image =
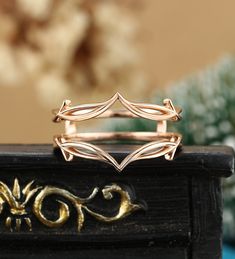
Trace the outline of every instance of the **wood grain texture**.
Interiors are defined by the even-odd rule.
[[[145,160],[134,162],[124,169],[123,174],[129,174],[132,170],[137,168],[139,173],[142,174],[142,169],[147,167],[151,171],[153,167],[158,169],[156,174],[174,173],[186,175],[198,175],[200,174],[208,176],[229,177],[233,173],[234,167],[234,152],[231,148],[224,146],[183,146],[180,151],[176,153],[176,158],[172,161],[168,161],[163,158]],[[111,166],[101,162],[77,158],[68,163],[62,157],[60,150],[56,149],[53,149],[51,144],[41,145],[42,144],[23,145],[21,144],[17,145],[13,144],[9,145],[2,144],[0,147],[0,164],[1,168],[5,168],[23,167],[28,166],[35,167],[42,166],[40,167],[59,166],[61,168],[65,166],[66,168],[78,166],[81,169],[107,172],[115,175],[116,171]],[[122,160],[125,156],[138,147],[137,145],[106,145],[108,146],[101,146],[118,160]]]
[[[34,231],[30,232],[24,227],[18,232],[9,232],[4,225],[4,220],[9,214],[9,208],[5,207],[0,215],[0,258],[19,258],[24,257],[28,253],[29,258],[106,258],[120,258],[195,259],[219,259],[221,255],[222,211],[220,178],[229,176],[233,173],[234,161],[234,154],[231,148],[223,147],[183,147],[173,161],[167,161],[163,158],[139,161],[128,166],[122,173],[118,173],[110,166],[100,162],[82,159],[76,159],[71,162],[65,162],[59,150],[53,150],[52,145],[0,145],[0,180],[7,184],[11,189],[16,176],[22,188],[33,179],[36,185],[42,186],[49,185],[65,189],[78,196],[86,198],[96,186],[101,187],[114,182],[128,189],[133,197],[145,205],[147,211],[137,211],[124,219],[110,224],[98,221],[85,213],[85,220],[83,229],[78,233],[76,227],[76,214],[72,205],[68,203],[71,213],[71,217],[63,227],[52,229],[42,225],[30,210],[31,203],[28,209]],[[93,209],[101,213],[111,215],[118,209],[119,196],[114,196],[114,200],[104,200],[103,195],[99,195],[88,205]],[[106,150],[110,151],[117,160],[121,159],[133,150],[134,146],[106,146]],[[58,212],[58,206],[55,199],[62,199],[55,195],[45,203],[43,209],[46,215],[56,219]]]
[[[197,178],[193,177],[192,180],[192,246],[192,259],[208,259],[206,258],[221,259],[222,257],[222,235],[221,237],[222,229],[222,206],[221,183],[221,179],[208,177],[206,178]]]
[[[101,259],[105,258],[118,259],[122,258],[125,259],[143,259],[141,258],[150,259],[189,259],[187,255],[188,254],[187,249],[179,247],[164,247],[148,246],[150,247],[134,246],[120,247],[116,248],[111,246],[107,249],[107,248],[100,247],[96,248],[92,246],[86,246],[68,243],[65,243],[59,246],[54,244],[47,243],[42,246],[40,244],[36,246],[35,244],[28,243],[24,245],[26,246],[12,244],[9,251],[9,247],[1,249],[1,253],[0,258],[9,259],[27,258],[36,259],[46,258],[65,259],[74,259],[78,258],[87,259]]]

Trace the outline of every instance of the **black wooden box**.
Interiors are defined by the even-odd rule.
[[[54,151],[51,145],[0,145],[0,258],[133,258],[180,259],[221,259],[222,221],[222,204],[221,181],[222,177],[228,177],[233,173],[234,157],[232,149],[225,147],[183,147],[174,160],[169,162],[162,158],[138,161],[131,164],[121,173],[116,172],[112,167],[104,163],[78,158],[71,162],[65,162],[59,150]],[[105,146],[117,160],[122,159],[135,147],[122,145],[123,146]]]

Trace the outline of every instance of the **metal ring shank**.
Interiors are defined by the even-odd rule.
[[[181,134],[171,132],[167,132],[167,120],[176,121],[180,120],[180,115],[181,109],[174,107],[170,99],[165,99],[163,102],[163,106],[151,104],[139,103],[131,102],[125,99],[120,93],[117,93],[107,101],[101,103],[87,104],[71,106],[71,101],[67,100],[64,101],[60,109],[56,113],[54,120],[56,122],[65,121],[65,134],[58,135],[54,137],[54,141],[61,150],[66,160],[71,161],[74,156],[89,159],[97,160],[105,162],[114,166],[118,171],[122,171],[128,164],[137,160],[154,158],[162,156],[169,160],[173,159],[176,150],[180,143],[182,138]],[[156,121],[156,132],[104,132],[78,133],[77,130],[76,123],[94,118],[138,118],[136,117]],[[92,142],[96,142],[115,141],[117,140],[142,141],[147,142],[131,153],[119,163],[108,153]],[[110,110],[111,106],[117,101],[127,110]]]
[[[77,133],[68,135],[66,134],[58,135],[54,137],[60,137],[66,140],[67,141],[77,141],[86,142],[99,141],[120,140],[124,140],[143,141],[147,141],[145,142],[160,140],[166,139],[169,141],[177,141],[180,137],[181,139],[181,134],[176,133],[172,132],[163,133],[155,132],[92,132],[88,133]]]

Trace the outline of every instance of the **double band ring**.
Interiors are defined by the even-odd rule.
[[[54,136],[54,142],[61,150],[66,161],[71,161],[75,156],[88,159],[97,160],[108,163],[115,167],[117,171],[122,171],[129,163],[139,160],[156,158],[164,155],[167,160],[171,160],[173,159],[178,146],[180,145],[182,137],[179,133],[167,132],[167,120],[176,121],[180,120],[181,109],[174,107],[170,99],[165,99],[162,106],[158,105],[131,102],[125,99],[120,93],[116,93],[107,101],[100,103],[72,106],[69,100],[64,101],[60,109],[54,111],[55,115],[53,121],[58,122],[65,121],[65,133]],[[110,132],[88,133],[78,133],[77,130],[76,123],[94,118],[112,118],[110,117],[121,118],[142,118],[157,121],[156,132]],[[102,147],[102,143],[113,141],[118,143],[122,143],[122,141],[143,142],[147,142],[128,155],[119,163],[107,152]],[[118,100],[126,110],[110,110],[111,106]]]

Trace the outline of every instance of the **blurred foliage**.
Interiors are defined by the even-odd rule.
[[[183,119],[179,122],[175,123],[168,122],[169,129],[183,133],[183,141],[185,145],[192,145],[197,144],[201,145],[218,144],[226,144],[235,147],[235,58],[228,56],[219,61],[218,64],[173,85],[168,87],[160,92],[157,92],[152,101],[154,103],[160,104],[165,97],[172,99],[174,105],[182,107],[183,110],[182,115]],[[117,131],[126,130],[150,131],[155,129],[155,123],[147,120],[130,120],[127,124],[124,120],[107,126]]]
[[[167,88],[160,92],[157,92],[152,101],[154,103],[161,103],[164,98],[171,98],[174,104],[182,107],[183,111],[182,115],[183,119],[177,123],[170,123],[170,130],[177,131],[183,134],[183,141],[185,145],[200,145],[223,144],[231,146],[235,149],[235,57],[230,56],[226,56],[215,65],[210,67],[203,71],[189,77]],[[224,218],[224,235],[226,240],[235,241],[235,177],[232,177],[225,181],[225,190],[224,195],[225,199]],[[129,123],[119,121],[117,124],[107,125],[114,130],[143,131],[150,131],[155,129],[154,123],[146,120],[130,120]]]

